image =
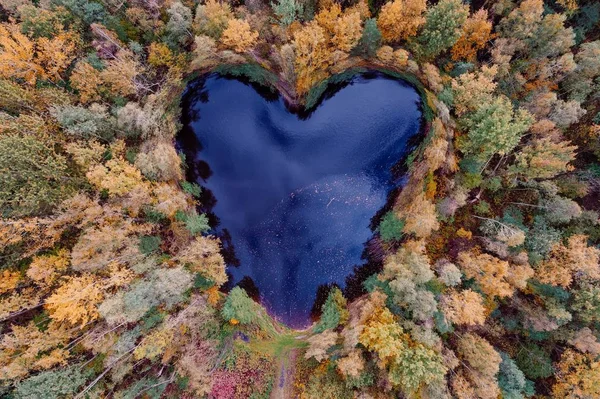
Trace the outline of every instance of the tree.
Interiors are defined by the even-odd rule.
[[[353,349],[347,356],[342,358],[338,360],[336,364],[338,369],[343,376],[353,378],[358,378],[361,374],[365,367],[365,361],[363,357],[360,349]]]
[[[587,237],[583,235],[573,235],[568,240],[566,245],[559,243],[555,244],[552,248],[547,259],[540,263],[536,271],[536,276],[542,283],[558,286],[569,287],[575,275],[578,280],[588,280],[595,281],[600,279],[600,268],[598,264],[600,257],[600,250],[587,246]]]
[[[78,91],[81,103],[87,103],[92,101],[96,101],[100,99],[99,89],[102,83],[99,72],[91,65],[87,62],[82,60],[77,62],[69,80],[72,87]]]
[[[85,139],[96,138],[103,141],[113,138],[115,133],[114,119],[108,112],[107,107],[99,104],[93,104],[87,108],[80,106],[74,106],[70,105],[54,106],[50,107],[50,113],[67,134]]]
[[[422,192],[415,196],[409,206],[399,214],[397,216],[405,220],[405,223],[403,231],[407,234],[414,234],[419,238],[424,238],[429,236],[431,232],[439,229],[439,223],[437,219],[437,214],[435,204],[425,198],[425,194]]]
[[[69,397],[74,395],[85,382],[87,378],[81,365],[75,364],[67,368],[43,372],[27,379],[21,382],[16,385],[14,395],[15,399],[54,399],[60,397]]]
[[[319,322],[315,328],[315,332],[319,333],[329,329],[334,329],[340,325],[344,325],[349,319],[349,313],[347,309],[347,302],[339,288],[334,287],[330,292],[326,300],[321,309],[321,317]]]
[[[413,276],[412,280],[406,276],[399,275],[389,283],[391,289],[394,295],[393,300],[396,305],[409,311],[413,319],[419,321],[426,321],[431,319],[437,310],[437,302],[433,293],[419,286],[417,276]]]
[[[444,366],[442,356],[437,353],[433,350],[420,345],[415,345],[402,350],[390,367],[389,376],[390,382],[394,385],[399,385],[403,392],[409,395],[418,391],[422,386],[444,381],[444,377],[448,369]]]
[[[173,218],[177,213],[177,212],[189,208],[189,197],[176,186],[172,184],[162,183],[153,187],[153,193],[158,201],[158,203],[154,206],[154,210],[161,213],[169,218]]]
[[[430,63],[424,63],[422,66],[422,71],[425,77],[428,88],[437,93],[441,92],[444,88],[443,82],[439,72],[439,69],[434,65]]]
[[[148,178],[152,180],[165,181],[177,181],[182,179],[181,160],[175,149],[171,143],[167,143],[163,141],[148,141],[142,148],[143,151],[138,154],[135,160],[135,166]]]
[[[557,366],[558,369],[556,375],[557,380],[555,384],[552,388],[553,396],[557,398],[590,398],[600,396],[600,363],[595,356],[587,354],[580,354],[568,348],[562,355]]]
[[[303,4],[296,0],[278,0],[277,3],[270,3],[274,13],[282,26],[289,26],[301,16],[303,12],[304,8]]]
[[[451,263],[447,261],[441,260],[436,263],[437,267],[438,277],[440,281],[446,285],[451,287],[456,286],[461,282],[462,277],[462,273],[455,264]]]
[[[50,322],[41,331],[34,320],[22,326],[15,324],[11,326],[10,332],[5,333],[0,341],[0,347],[3,355],[0,361],[0,379],[7,380],[20,380],[32,371],[49,369],[58,365],[66,365],[70,353],[62,348],[67,344],[76,330],[65,324]]]
[[[391,280],[400,278],[407,279],[418,285],[423,285],[430,281],[435,276],[430,268],[429,259],[425,253],[421,242],[410,241],[405,243],[397,252],[386,257],[381,275],[387,280]]]
[[[366,58],[371,58],[375,56],[377,50],[380,46],[382,37],[380,30],[378,29],[376,20],[372,18],[365,21],[364,28],[360,39],[355,50],[359,54]]]
[[[485,218],[479,229],[488,236],[496,240],[505,244],[509,247],[516,247],[524,243],[526,236],[524,231],[519,228],[509,224],[503,223],[493,219],[489,219]]]
[[[148,48],[148,62],[151,66],[159,68],[160,67],[165,67],[170,68],[176,65],[178,60],[177,58],[171,50],[166,44],[153,42]]]
[[[574,34],[572,28],[564,28],[565,15],[555,13],[545,13],[543,0],[525,0],[506,17],[501,20],[497,29],[501,36],[517,42],[517,46],[522,53],[529,58],[536,58],[553,57],[567,52],[574,43]]]
[[[46,286],[53,284],[67,268],[69,264],[69,252],[64,249],[60,249],[55,255],[39,256],[34,257],[26,272],[27,276],[39,285]]]
[[[442,0],[429,9],[426,14],[426,19],[421,33],[418,37],[419,49],[423,56],[430,59],[435,57],[447,49],[454,45],[461,35],[461,27],[467,18],[469,11],[468,6],[463,4],[461,0]]]
[[[55,152],[53,148],[40,140],[32,136],[25,136],[1,135],[0,140],[0,206],[3,215],[13,217],[17,216],[38,215],[49,212],[54,206],[73,192],[73,183],[65,157]]]
[[[45,71],[36,59],[35,48],[35,44],[26,36],[20,32],[19,26],[15,24],[4,23],[0,25],[0,76],[4,78],[16,78],[25,80],[29,85],[35,85],[37,78],[45,78]]]
[[[181,267],[169,268],[171,269],[158,268],[151,271],[146,278],[137,281],[130,285],[126,291],[120,291],[104,300],[98,308],[98,312],[109,325],[114,326],[123,323],[130,323],[139,321],[151,308],[158,306],[163,306],[170,311],[174,306],[186,299],[185,292],[190,289],[193,284],[193,275]]]
[[[18,271],[12,271],[5,268],[0,275],[0,294],[4,294],[9,292],[15,289],[19,283],[21,279],[21,273]]]
[[[160,237],[156,236],[141,236],[139,239],[139,243],[138,247],[140,252],[145,255],[150,255],[154,253],[159,251],[162,242]]]
[[[71,32],[61,32],[50,39],[43,37],[38,40],[36,47],[37,51],[36,53],[38,62],[43,66],[46,75],[53,80],[62,80],[61,76],[67,69],[75,58],[75,54],[79,38],[77,35]]]
[[[28,88],[6,79],[0,77],[0,106],[6,112],[17,114],[27,110],[36,109],[38,93]]]
[[[99,164],[94,166],[87,172],[86,176],[91,183],[101,190],[106,190],[110,195],[121,196],[127,194],[137,186],[143,182],[142,176],[139,170],[123,159],[110,159],[105,165]]]
[[[502,359],[498,376],[498,384],[502,393],[502,398],[523,398],[525,397],[524,393],[527,389],[526,385],[527,381],[522,371],[518,367],[516,363],[505,353],[499,353]]]
[[[225,270],[225,262],[220,252],[220,241],[211,237],[198,236],[192,242],[177,255],[176,259],[184,264],[189,264],[192,271],[199,272],[207,278],[211,279],[219,287],[227,281],[227,276]]]
[[[318,14],[316,14],[314,19],[320,26],[324,28],[329,35],[333,35],[336,23],[342,14],[342,9],[340,3],[332,3],[330,7],[321,9]]]
[[[492,26],[492,22],[488,20],[488,11],[482,8],[478,10],[475,14],[467,18],[461,29],[461,35],[451,49],[452,59],[456,61],[463,60],[470,62],[475,60],[478,51],[484,48],[491,37]]]
[[[575,60],[577,64],[577,68],[576,73],[580,74],[587,78],[593,78],[600,75],[600,40],[593,41],[581,44],[578,51],[575,56]]]
[[[186,229],[189,231],[192,236],[195,236],[206,232],[210,230],[209,222],[207,217],[204,213],[199,215],[195,213],[191,215],[186,215],[185,222]]]
[[[406,348],[406,343],[407,337],[402,328],[395,320],[393,314],[385,307],[377,309],[367,320],[359,337],[359,342],[369,350],[375,352],[383,363],[387,364],[391,363],[400,352]]]
[[[249,324],[255,321],[257,314],[256,305],[252,299],[247,295],[246,291],[241,288],[236,286],[229,293],[221,311],[221,314],[224,319],[234,324],[238,322],[242,324]]]
[[[336,23],[334,24],[332,42],[339,50],[346,52],[350,52],[358,43],[362,35],[361,17],[358,11],[352,12],[345,12],[341,17],[337,19]]]
[[[193,55],[194,53],[194,57],[191,66],[199,69],[211,66],[217,62],[217,51],[216,44],[213,38],[203,35],[195,36]]]
[[[600,70],[600,40],[594,41],[582,44],[574,57],[577,64],[575,68],[563,83],[567,92],[569,92],[569,98],[583,103],[591,93],[598,89]]]
[[[573,337],[573,338],[567,341],[581,352],[585,353],[589,353],[596,356],[600,354],[600,343],[590,328],[584,327],[576,332]]]
[[[528,378],[532,379],[545,378],[552,376],[554,372],[552,361],[549,354],[541,347],[533,343],[530,343],[526,345],[521,345],[515,358],[517,364],[520,370],[522,370]]]
[[[153,330],[150,334],[145,336],[139,346],[137,346],[133,352],[133,355],[136,360],[145,359],[154,360],[166,351],[169,346],[174,344],[173,340],[174,336],[174,331],[163,325]]]
[[[477,293],[469,289],[461,291],[452,291],[448,294],[443,296],[441,303],[441,309],[447,319],[452,323],[457,324],[474,325],[478,324],[482,325],[485,323],[486,315],[486,310],[483,304],[483,298]]]
[[[190,31],[192,24],[192,14],[191,10],[179,1],[174,1],[167,10],[167,14],[169,15],[169,19],[165,28],[167,33],[167,42],[174,46],[179,45],[184,45],[192,36]]]
[[[53,293],[46,301],[45,306],[49,312],[52,319],[61,322],[66,321],[74,325],[78,324],[82,326],[93,320],[97,319],[99,315],[97,305],[103,300],[103,287],[99,278],[91,274],[86,274],[76,277],[66,277],[64,283],[58,288]]]
[[[478,386],[488,384],[496,385],[495,378],[500,369],[501,357],[491,344],[483,338],[475,334],[467,333],[461,336],[458,342],[457,349],[463,360],[467,362],[469,366],[469,376],[472,383]]]
[[[544,217],[547,221],[553,225],[559,225],[568,223],[575,218],[577,218],[582,214],[582,210],[578,203],[570,199],[562,197],[558,195],[552,195],[540,201],[540,206],[545,210]]]
[[[69,26],[71,17],[67,9],[61,6],[52,7],[52,10],[41,7],[37,7],[30,3],[18,6],[18,12],[21,22],[21,32],[34,39],[42,37],[51,38],[63,32],[68,24]],[[2,5],[5,6],[4,0]]]
[[[301,94],[307,93],[314,84],[325,79],[328,75],[326,71],[331,62],[330,53],[327,44],[327,39],[325,35],[325,30],[314,21],[312,21],[294,34],[294,43],[296,50],[296,58],[295,65],[297,73],[297,91]]]
[[[508,262],[499,259],[487,254],[482,254],[476,255],[470,252],[461,252],[458,257],[459,263],[467,278],[473,278],[477,282],[484,293],[491,296],[507,297],[512,296],[514,289],[507,281],[509,270],[509,266]]]
[[[387,242],[394,240],[399,240],[403,235],[404,221],[400,219],[399,220],[393,212],[389,212],[385,214],[380,223],[378,229],[379,230],[381,239]]]
[[[248,50],[255,45],[258,38],[258,33],[251,30],[250,25],[245,20],[235,19],[228,20],[227,28],[223,32],[221,38],[222,43],[229,48],[233,49],[237,52],[242,53]]]
[[[579,289],[575,290],[573,301],[571,307],[580,319],[587,323],[592,323],[600,321],[600,288],[593,284],[588,283],[584,283]]]
[[[493,99],[493,93],[498,85],[493,81],[499,69],[496,65],[489,67],[484,65],[480,70],[462,74],[452,82],[454,111],[460,116],[476,110],[484,104],[491,102]]]
[[[309,347],[305,354],[305,359],[309,359],[313,357],[319,362],[327,358],[327,351],[331,346],[335,345],[338,338],[338,334],[331,330],[326,330],[309,338],[308,339]]]
[[[85,0],[55,0],[53,4],[63,6],[68,9],[70,13],[86,25],[89,25],[96,22],[104,23],[108,18],[108,13],[102,4],[96,3],[91,3]]]
[[[393,43],[402,40],[406,40],[416,34],[417,30],[425,21],[422,15],[427,8],[425,0],[394,0],[387,3],[381,8],[377,21],[377,25],[381,32],[384,41],[388,43]]]
[[[543,138],[538,140],[534,140],[522,148],[516,155],[516,159],[514,164],[510,166],[510,172],[524,177],[527,179],[548,179],[565,172],[572,170],[572,166],[569,165],[575,158],[577,146],[569,145],[570,143],[566,141],[559,142],[557,143],[548,138]]]
[[[520,140],[523,133],[531,126],[533,119],[529,113],[522,109],[514,110],[510,100],[504,96],[499,96],[491,102],[482,104],[477,110],[461,119],[461,123],[468,131],[467,137],[460,144],[460,148],[465,154],[473,156],[482,161],[486,161],[494,154],[506,155],[516,147]]]
[[[587,111],[581,107],[580,103],[576,101],[569,101],[557,100],[554,104],[553,108],[549,115],[549,119],[553,122],[558,126],[564,128],[568,127],[572,124],[577,123],[581,117],[587,113]]]
[[[136,59],[133,53],[128,50],[122,50],[117,53],[116,58],[108,61],[106,68],[100,72],[100,77],[103,83],[108,86],[113,95],[127,96],[135,94],[138,90],[137,79],[138,75],[142,73],[142,67]]]
[[[171,140],[171,135],[167,132],[172,128],[169,121],[165,121],[164,114],[165,112],[164,105],[160,103],[159,97],[150,95],[142,108],[139,103],[133,102],[129,102],[117,110],[117,125],[120,137],[140,137],[145,140],[152,138],[167,140]],[[143,152],[149,152],[148,147],[152,147],[155,145],[164,145],[164,141],[156,143],[147,140],[142,148]]]
[[[228,3],[215,0],[208,0],[203,4],[199,4],[197,8],[194,23],[195,29],[200,33],[211,37],[214,39],[218,39],[226,28],[229,20],[235,17],[234,16]]]

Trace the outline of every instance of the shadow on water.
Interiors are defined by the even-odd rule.
[[[311,112],[291,112],[277,94],[261,86],[212,74],[190,82],[182,98],[182,129],[177,138],[178,148],[185,154],[187,166],[186,178],[203,187],[197,211],[207,214],[214,235],[220,237],[230,279],[224,290],[238,285],[264,304],[271,314],[292,327],[303,327],[318,315],[330,289],[339,286],[349,300],[364,294],[363,281],[382,268],[383,250],[375,229],[381,218],[391,207],[406,174],[405,156],[420,142],[421,115],[419,94],[409,85],[376,72],[369,72],[328,88]]]

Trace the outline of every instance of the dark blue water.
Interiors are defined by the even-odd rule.
[[[292,327],[307,325],[318,285],[334,282],[341,286],[355,265],[360,265],[365,243],[374,235],[370,227],[371,218],[386,204],[390,191],[400,183],[400,176],[392,171],[406,156],[410,146],[409,139],[418,133],[420,126],[419,96],[409,84],[374,74],[355,78],[349,85],[330,94],[309,116],[302,119],[287,110],[283,100],[274,95],[266,96],[245,83],[213,75],[190,84],[182,102],[184,128],[178,138],[178,144],[186,154],[189,167],[188,178],[194,179],[203,187],[202,210],[210,213],[212,225],[227,247],[228,271],[235,284],[245,277],[245,283],[253,282],[259,290],[261,301],[274,316]]]

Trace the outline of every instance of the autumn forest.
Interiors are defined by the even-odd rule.
[[[0,0],[0,397],[13,399],[98,398],[164,398],[439,399],[600,398],[600,3],[594,0],[51,0]],[[402,162],[403,184],[366,223],[372,236],[366,246],[370,267],[356,269],[345,283],[320,287],[309,327],[296,330],[272,315],[248,286],[232,284],[228,238],[215,229],[214,217],[206,213],[206,189],[191,177],[193,164],[176,142],[183,126],[182,99],[189,83],[210,75],[230,78],[282,100],[288,109],[308,118],[332,89],[370,72],[407,83],[419,94],[421,117],[419,139]]]

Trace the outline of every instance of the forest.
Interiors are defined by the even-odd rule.
[[[594,0],[273,0],[0,0],[0,397],[13,399],[96,398],[299,398],[516,399],[521,398],[600,399],[600,4]],[[229,287],[223,244],[199,209],[202,187],[187,180],[185,156],[176,149],[175,138],[181,127],[180,100],[188,82],[209,72],[238,77],[278,92],[292,108],[314,108],[329,85],[358,70],[383,70],[416,86],[423,101],[423,142],[407,157],[407,182],[384,215],[377,215],[371,247],[382,257],[378,271],[361,279],[359,295],[334,286],[325,293],[311,327],[297,331],[277,321],[241,287]]]

